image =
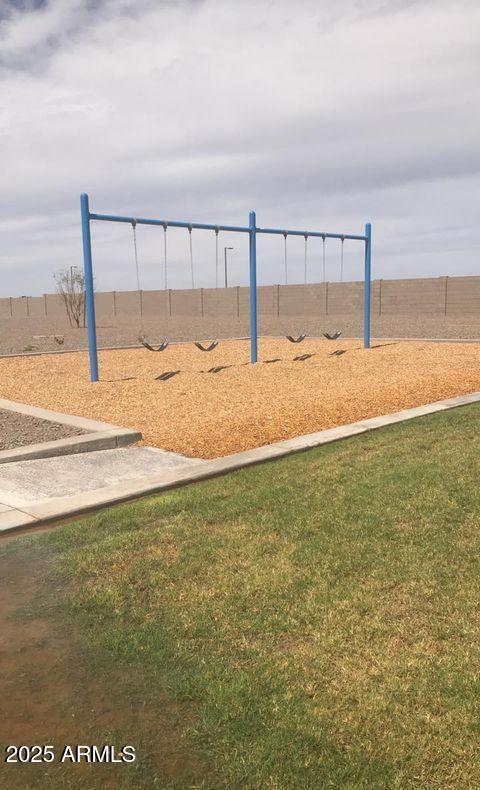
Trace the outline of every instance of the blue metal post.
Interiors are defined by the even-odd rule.
[[[81,205],[82,236],[83,244],[84,271],[85,279],[86,315],[88,337],[90,372],[90,379],[93,383],[99,379],[96,329],[93,278],[91,243],[89,202],[87,193],[82,193],[80,201]]]
[[[257,362],[258,344],[257,313],[257,288],[256,265],[256,216],[254,211],[250,211],[249,218],[249,259],[250,281],[250,330],[251,362],[252,364]]]
[[[364,348],[370,348],[371,316],[371,224],[367,223],[365,227],[365,260],[364,283]]]

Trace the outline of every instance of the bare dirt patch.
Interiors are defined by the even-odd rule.
[[[201,316],[186,314],[175,316],[146,315],[141,318],[133,312],[126,315],[97,317],[97,339],[100,348],[119,347],[138,344],[138,334],[144,334],[151,339],[167,338],[173,341],[207,340],[213,338],[241,338],[249,335],[249,317],[247,313],[239,317],[230,314]],[[39,316],[5,318],[0,316],[0,354],[36,354],[88,348],[87,329],[70,327],[63,316],[46,320]],[[427,338],[480,339],[480,321],[476,313],[452,316],[436,315],[422,312],[379,316],[372,310],[372,334],[379,338]],[[260,302],[259,321],[259,333],[264,336],[281,336],[306,332],[313,337],[320,337],[324,331],[331,331],[341,327],[344,337],[359,338],[363,335],[363,315],[361,310],[356,312],[310,315],[300,310],[299,314],[274,316],[262,312]]]
[[[186,746],[184,730],[192,721],[192,710],[157,694],[154,700],[136,685],[136,672],[128,674],[107,662],[98,666],[93,674],[83,655],[84,645],[80,637],[81,632],[74,623],[51,618],[48,601],[62,592],[48,587],[49,560],[27,551],[24,556],[0,556],[0,702],[2,717],[2,763],[6,744],[53,744],[56,760],[50,765],[3,764],[0,769],[1,788],[35,788],[67,787],[104,788],[192,786],[194,779],[208,774],[208,767]],[[114,744],[118,752],[125,743],[136,747],[137,762],[136,766],[116,765],[60,764],[58,759],[65,745],[78,744]],[[155,750],[145,749],[146,741],[151,742],[154,733]]]
[[[99,354],[101,380],[93,385],[89,380],[87,355],[81,353],[0,359],[0,395],[40,406],[109,422],[142,431],[145,443],[189,455],[210,458],[240,451],[268,443],[474,391],[480,390],[480,344],[376,341],[371,349],[365,350],[358,341],[340,339],[334,342],[307,338],[302,344],[293,345],[284,339],[261,339],[259,346],[259,364],[249,365],[249,341],[225,341],[210,353],[203,353],[190,344],[171,345],[162,353],[152,353],[144,349],[105,351]]]
[[[7,410],[0,409],[0,450],[8,450],[33,444],[81,435],[86,432],[80,429]]]

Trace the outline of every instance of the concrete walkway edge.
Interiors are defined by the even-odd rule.
[[[156,493],[218,476],[256,464],[283,457],[384,427],[442,411],[480,402],[480,391],[369,419],[301,436],[205,462],[199,466],[185,467],[143,478],[141,482],[137,479],[72,496],[27,503],[21,510],[0,504],[0,532],[6,532],[31,526],[35,526],[78,515]]]

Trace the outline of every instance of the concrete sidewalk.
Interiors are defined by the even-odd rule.
[[[173,453],[146,447],[137,447],[96,451],[75,455],[14,462],[0,466],[0,532],[38,522],[37,509],[50,510],[53,517],[62,509],[57,503],[61,501],[66,502],[86,497],[94,492],[100,502],[106,489],[121,487],[126,481],[137,486],[145,479],[153,476],[161,482],[165,476],[170,480],[171,473],[203,464],[202,460],[189,458]]]
[[[446,410],[480,402],[480,391],[432,403],[282,441],[213,460],[205,461],[147,447],[121,448],[68,456],[14,462],[0,466],[0,533],[70,517],[115,504],[217,476],[255,464],[275,459],[391,425]]]

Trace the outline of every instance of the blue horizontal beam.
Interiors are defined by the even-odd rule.
[[[265,228],[257,227],[255,232],[260,233],[293,236],[329,238],[342,239],[359,240],[366,241],[366,236],[361,235],[341,234],[325,232],[292,230],[282,229]]]
[[[250,227],[222,225],[216,225],[212,224],[154,219],[100,214],[96,213],[90,213],[90,220],[115,222],[133,224],[132,223],[157,226],[215,231],[229,232],[250,233]],[[308,231],[266,228],[256,227],[256,233],[293,236],[329,238],[366,241],[366,236],[361,235],[343,234],[313,231]]]
[[[90,219],[94,220],[116,222],[132,224],[132,223],[168,227],[219,231],[240,232],[249,233],[249,228],[245,227],[221,225],[217,225],[202,223],[160,220],[136,217],[130,217],[90,213]]]

